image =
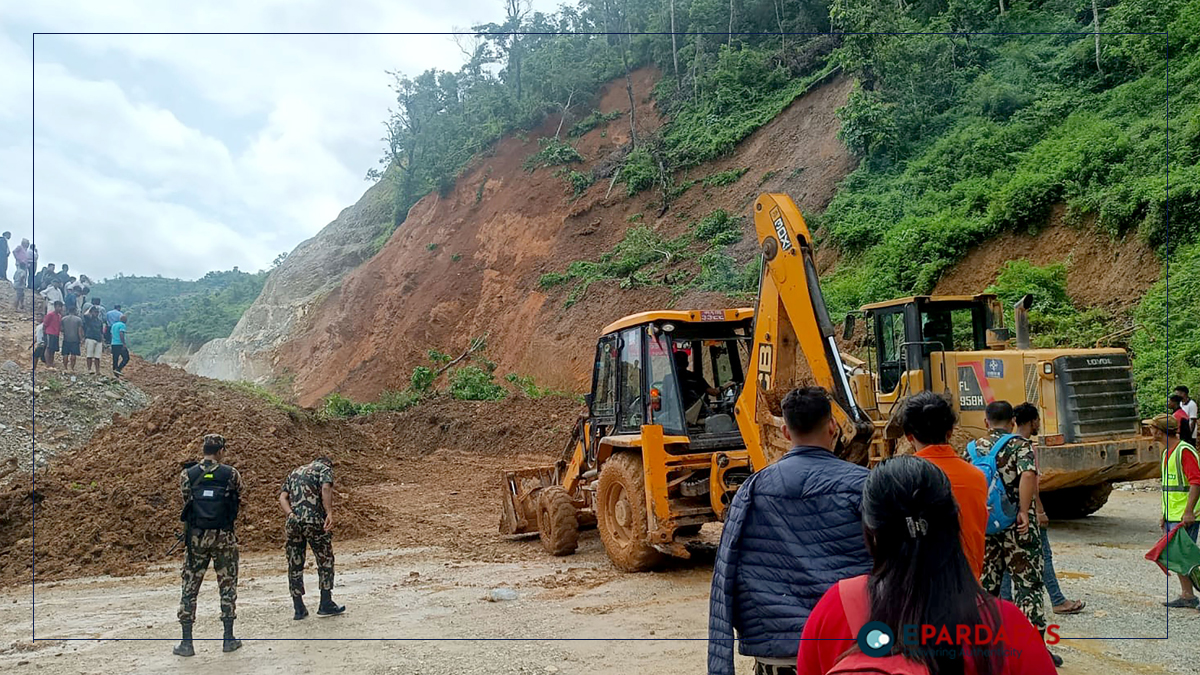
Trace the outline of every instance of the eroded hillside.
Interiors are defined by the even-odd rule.
[[[613,164],[630,138],[629,118],[622,114],[594,128],[573,143],[584,159],[580,170],[595,169],[602,177],[575,200],[553,169],[524,170],[522,163],[538,149],[537,137],[554,135],[558,119],[551,119],[527,140],[510,136],[461,175],[450,194],[429,194],[411,210],[407,220],[379,254],[352,272],[312,310],[311,319],[276,349],[279,368],[289,373],[302,404],[311,404],[333,390],[358,399],[371,399],[385,389],[403,388],[414,365],[424,362],[427,349],[460,350],[472,336],[488,336],[488,355],[502,371],[533,375],[540,384],[578,390],[590,366],[595,336],[604,325],[626,314],[652,307],[726,306],[734,302],[721,294],[649,284],[618,290],[618,281],[598,280],[570,308],[565,307],[566,290],[539,286],[541,275],[564,270],[572,261],[597,259],[616,245],[636,222],[666,237],[676,237],[714,209],[742,215],[759,191],[788,191],[805,210],[819,212],[832,198],[839,180],[856,166],[837,136],[836,109],[845,103],[853,83],[836,77],[818,86],[720,160],[700,167],[680,181],[700,180],[660,213],[655,190],[628,199],[623,186],[604,176],[603,166]],[[645,68],[634,75],[639,133],[651,131],[661,123],[650,98],[657,72]],[[622,82],[609,84],[595,106],[603,113],[628,111],[628,99]],[[702,179],[720,172],[745,170],[732,184],[705,186]],[[745,240],[733,250],[743,263],[753,255],[753,244]]]

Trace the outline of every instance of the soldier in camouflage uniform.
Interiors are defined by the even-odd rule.
[[[241,641],[233,637],[239,555],[238,545],[233,525],[236,519],[242,486],[240,476],[234,468],[220,463],[221,453],[225,446],[225,439],[216,433],[204,436],[202,461],[187,468],[180,474],[180,489],[185,503],[181,518],[185,523],[187,553],[182,569],[182,594],[178,617],[182,627],[182,642],[172,650],[178,656],[193,656],[192,631],[196,610],[196,600],[210,560],[217,576],[220,597],[221,617],[224,627],[223,652],[231,652],[241,647]]]
[[[307,546],[312,548],[318,571],[318,583],[321,595],[318,615],[325,616],[340,614],[345,611],[345,607],[334,603],[331,596],[334,576],[334,557],[332,549],[332,461],[325,456],[292,471],[284,481],[279,496],[280,505],[287,515],[285,527],[287,538],[286,548],[289,588],[295,611],[294,620],[301,620],[309,615],[303,602],[305,554]]]
[[[1007,401],[996,401],[988,405],[986,413],[990,434],[975,441],[977,450],[984,456],[996,450],[997,471],[1010,502],[1017,510],[1017,521],[1002,533],[986,535],[985,558],[981,584],[988,593],[998,597],[1006,570],[1011,576],[1013,585],[1013,601],[1039,631],[1044,633],[1046,625],[1043,603],[1044,584],[1040,529],[1036,518],[1034,498],[1037,485],[1037,471],[1035,455],[1031,440],[1017,436],[998,449],[993,447],[1003,435],[1014,433],[1013,407]],[[1026,493],[1026,501],[1022,501],[1022,492]],[[1024,481],[1027,489],[1020,489]]]

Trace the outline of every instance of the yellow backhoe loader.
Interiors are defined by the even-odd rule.
[[[754,203],[754,222],[764,261],[756,308],[644,312],[606,326],[597,344],[591,392],[561,459],[553,465],[504,472],[500,532],[510,535],[537,532],[546,550],[556,556],[575,552],[580,528],[596,524],[607,553],[617,567],[630,572],[651,569],[668,556],[688,557],[692,548],[706,544],[696,536],[704,523],[722,520],[734,493],[752,472],[778,459],[788,448],[782,437],[779,403],[787,390],[812,383],[830,391],[834,415],[842,431],[835,451],[846,460],[869,466],[905,448],[891,414],[903,397],[926,389],[949,394],[962,414],[962,430],[968,435],[983,435],[982,409],[993,400],[1032,401],[1042,410],[1043,428],[1038,440],[1044,501],[1053,518],[1086,515],[1102,506],[1114,481],[1154,476],[1157,465],[1147,437],[1140,435],[1128,355],[1120,349],[1031,350],[1025,313],[1028,298],[1016,309],[1016,349],[1009,349],[1002,309],[995,296],[918,296],[869,305],[845,320],[847,337],[859,316],[867,323],[866,361],[842,354],[819,287],[810,233],[793,201],[784,194],[764,194]]]

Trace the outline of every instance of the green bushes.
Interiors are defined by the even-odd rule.
[[[538,168],[558,166],[583,162],[583,156],[568,143],[554,138],[543,138],[539,140],[540,149],[524,161],[522,166],[527,171],[532,172]]]
[[[740,169],[733,169],[713,174],[704,179],[703,183],[705,187],[720,187],[730,185],[738,181],[749,169],[749,167],[745,167]]]
[[[693,288],[736,295],[755,292],[759,280],[760,262],[756,259],[740,266],[727,249],[743,237],[743,219],[718,209],[707,215],[678,237],[668,238],[644,225],[633,226],[615,247],[595,261],[573,261],[564,272],[547,272],[539,277],[539,286],[544,289],[574,283],[564,302],[569,308],[583,297],[592,283],[607,279],[619,280],[622,289],[638,286],[657,285],[669,286],[675,294]],[[694,260],[695,266],[682,264]]]
[[[522,376],[515,373],[509,373],[505,378],[505,380],[520,391],[527,397],[533,399],[538,399],[557,394],[559,393],[547,387],[540,386],[536,384],[532,376]]]
[[[1067,293],[1067,267],[1059,262],[1038,268],[1025,260],[1014,260],[1006,263],[996,281],[986,292],[996,293],[1006,308],[1010,308],[1024,295],[1031,294],[1034,301],[1029,313],[1032,344],[1036,348],[1073,347],[1085,348],[1093,346],[1097,340],[1114,331],[1113,317],[1106,311],[1099,309],[1080,310],[1073,305]]]
[[[449,393],[454,399],[484,401],[499,400],[507,396],[507,391],[495,381],[493,374],[489,371],[474,365],[468,365],[457,368],[450,377]]]
[[[1165,276],[1151,288],[1134,313],[1132,326],[1134,331],[1130,339],[1130,348],[1134,355],[1133,370],[1138,389],[1138,397],[1144,416],[1164,411],[1165,398],[1176,385],[1184,384],[1194,391],[1200,384],[1200,270],[1200,244],[1192,243],[1176,248]]]
[[[335,392],[325,396],[322,400],[319,414],[326,419],[344,419],[372,412],[376,409],[373,403],[357,403],[347,397]]]
[[[562,173],[572,194],[572,198],[577,198],[583,194],[594,182],[594,175],[590,171],[585,173],[571,170]]]
[[[698,241],[710,243],[714,248],[730,245],[741,240],[743,234],[741,217],[732,217],[722,209],[718,209],[701,219],[694,227],[694,236]]]
[[[1072,307],[1067,292],[1067,267],[1060,262],[1041,267],[1035,266],[1026,260],[1013,260],[1005,263],[994,284],[988,288],[987,292],[996,294],[1006,307],[1011,307],[1026,294],[1032,294],[1034,301],[1031,309],[1044,312],[1062,312]]]
[[[603,113],[598,110],[593,110],[590,114],[572,126],[568,133],[569,137],[576,138],[580,137],[602,124],[611,121],[623,115],[625,111],[615,110],[609,113]]]
[[[663,134],[665,153],[672,167],[685,168],[694,166],[728,152],[741,140],[772,119],[816,82],[829,74],[830,66],[804,78],[794,78],[783,64],[776,58],[773,47],[745,47],[738,49],[721,46],[714,66],[703,74],[695,86],[700,96],[666,106],[672,117]]]
[[[651,188],[660,180],[660,173],[659,168],[649,150],[644,147],[636,147],[626,158],[620,169],[619,180],[625,184],[628,196],[633,196],[644,190]]]

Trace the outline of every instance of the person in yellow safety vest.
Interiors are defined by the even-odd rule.
[[[1150,430],[1156,442],[1165,445],[1161,468],[1163,513],[1160,521],[1165,534],[1182,522],[1183,532],[1196,541],[1198,529],[1195,510],[1200,493],[1200,454],[1195,447],[1179,439],[1179,421],[1169,414],[1162,414],[1143,422]],[[1163,604],[1168,607],[1179,608],[1197,608],[1200,603],[1195,594],[1192,582],[1186,575],[1177,574],[1181,585],[1181,596]]]

